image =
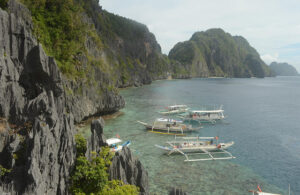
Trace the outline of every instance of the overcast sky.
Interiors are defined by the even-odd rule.
[[[283,62],[287,62],[293,65],[300,71],[300,0],[203,0],[100,0],[100,5],[108,11],[137,21],[143,23],[148,26],[149,30],[155,34],[157,40],[161,46],[163,53],[168,54],[169,50],[178,42],[188,40],[195,31],[204,31],[211,28],[221,28],[233,35],[240,35],[246,38],[253,47],[257,49],[264,61],[268,64],[273,61]]]

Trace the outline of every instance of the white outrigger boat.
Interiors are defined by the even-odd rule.
[[[183,124],[183,121],[181,121],[173,119],[157,118],[153,123],[152,125],[141,121],[136,121],[139,123],[145,126],[146,129],[151,131],[154,132],[161,132],[164,134],[176,135],[176,133],[181,134],[183,134],[187,132],[191,132],[199,129],[202,127],[193,128],[192,125]]]
[[[110,148],[110,151],[115,152],[122,150],[123,147],[128,146],[132,143],[129,141],[127,141],[122,144],[121,145],[122,140],[118,138],[110,138],[106,140],[106,142]]]
[[[200,110],[196,110],[188,111],[190,112],[186,115],[183,115],[179,118],[181,118],[186,121],[190,121],[205,122],[209,122],[214,123],[218,120],[221,120],[225,118],[224,113],[224,111],[221,106],[219,109],[207,110],[206,109]]]
[[[187,112],[189,108],[188,109],[187,105],[171,105],[173,106],[168,106],[164,109],[166,109],[165,111],[161,111],[158,113],[165,115],[167,115],[178,114]]]
[[[154,145],[157,147],[168,152],[168,156],[169,155],[173,153],[177,153],[181,154],[185,156],[185,161],[197,161],[216,160],[231,159],[235,158],[231,153],[225,150],[226,149],[234,144],[234,142],[222,143],[218,143],[218,137],[186,137],[176,138],[176,136],[175,135],[175,140],[166,142],[169,146]],[[199,155],[206,156],[206,159],[205,157],[196,159],[191,159],[190,156],[192,155]],[[217,157],[213,156],[216,154],[224,154],[227,156],[223,157]],[[214,143],[214,140],[216,140],[216,143]]]
[[[257,190],[251,190],[248,192],[252,192],[253,195],[282,195],[280,194],[276,194],[272,193],[262,192],[261,188],[258,186],[257,185]],[[290,191],[289,189],[289,193],[290,195]]]

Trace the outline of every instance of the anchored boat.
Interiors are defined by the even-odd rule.
[[[173,119],[157,118],[153,123],[152,125],[141,121],[136,121],[139,123],[145,126],[147,130],[163,132],[164,133],[174,135],[174,133],[183,134],[187,132],[191,132],[199,129],[202,127],[194,128],[193,129],[192,125],[183,124],[183,121],[175,120]]]
[[[127,141],[122,144],[121,145],[122,140],[118,138],[110,138],[106,140],[106,142],[110,148],[110,151],[115,152],[122,150],[123,147],[128,146],[132,143],[129,141]]]
[[[157,147],[168,152],[168,155],[171,155],[173,153],[177,153],[181,154],[185,156],[185,161],[197,161],[214,160],[231,159],[235,158],[231,153],[225,150],[235,144],[233,143],[235,142],[222,143],[218,143],[218,137],[185,137],[177,138],[175,135],[175,140],[166,142],[169,146],[154,145]],[[203,156],[202,158],[198,158],[194,159],[190,158],[191,156],[192,155],[196,155]],[[227,156],[223,157],[216,157],[217,154],[224,154]]]
[[[188,109],[187,105],[171,105],[173,106],[169,106],[165,108],[167,110],[163,111],[161,111],[158,113],[165,115],[167,115],[178,114],[187,112],[189,108]]]
[[[179,117],[186,121],[192,121],[205,122],[209,122],[214,123],[218,120],[221,120],[225,118],[224,113],[224,111],[221,106],[219,109],[215,109],[209,110],[205,109],[201,110],[196,110],[188,111],[190,112],[186,115],[181,115],[183,116]]]

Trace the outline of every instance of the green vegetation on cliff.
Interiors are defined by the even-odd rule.
[[[245,38],[238,36],[232,36],[228,33],[226,33],[221,29],[211,29],[204,32],[198,32],[194,33],[190,40],[176,44],[169,54],[169,58],[176,60],[183,64],[186,70],[190,72],[191,76],[214,76],[237,77],[253,77],[251,76],[259,77],[270,76],[270,70],[260,58],[260,57],[256,50],[250,46]]]
[[[281,63],[273,62],[270,64],[270,68],[274,75],[279,76],[297,76],[299,75],[296,69],[291,65],[287,63]]]
[[[0,0],[0,8],[2,9],[6,9],[7,7],[8,0]]]
[[[83,73],[80,69],[80,63],[77,56],[85,52],[84,44],[87,31],[87,27],[81,20],[81,14],[83,11],[81,3],[73,0],[21,0],[30,10],[32,14],[33,21],[35,25],[34,32],[38,40],[44,47],[47,54],[54,57],[63,73],[70,75],[74,77],[78,76],[82,77]]]
[[[165,78],[170,74],[177,78],[218,76],[233,77],[262,77],[271,75],[269,67],[265,65],[254,48],[242,37],[232,36],[220,29],[213,29],[203,32],[196,32],[190,40],[176,44],[169,54],[169,58],[161,53],[161,49],[154,36],[145,25],[129,19],[108,12],[99,7],[99,0],[21,0],[32,12],[33,21],[35,25],[34,33],[48,54],[55,58],[62,72],[70,78],[80,79],[89,85],[97,86],[101,95],[104,90],[115,91],[115,87],[124,87],[149,83],[155,79]],[[96,84],[101,82],[101,86]]]
[[[1,177],[5,175],[7,173],[11,172],[11,170],[4,168],[1,164],[0,166],[0,180],[1,178]]]
[[[101,148],[101,152],[98,154],[94,151],[90,160],[85,157],[86,149],[86,140],[82,135],[78,134],[75,137],[76,143],[77,157],[76,162],[76,166],[71,178],[72,185],[71,188],[71,193],[79,195],[91,194],[100,195],[138,195],[138,188],[133,185],[125,185],[122,181],[116,180],[109,181],[108,176],[107,170],[111,163],[113,155],[107,147]]]
[[[99,0],[21,0],[31,11],[34,24],[34,32],[39,41],[43,46],[47,54],[55,58],[61,71],[70,78],[78,78],[81,80],[88,80],[89,84],[99,82],[103,83],[103,87],[108,88],[108,86],[114,87],[127,86],[137,84],[150,83],[152,79],[166,77],[166,73],[168,69],[168,64],[166,59],[161,53],[161,49],[156,40],[153,34],[149,32],[148,28],[144,25],[129,19],[108,12],[99,7]],[[99,72],[101,72],[101,81],[100,77]]]

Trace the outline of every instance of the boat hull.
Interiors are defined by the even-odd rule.
[[[184,110],[179,110],[165,111],[160,111],[159,113],[163,115],[172,115],[185,113],[189,110],[187,109],[182,109]]]
[[[182,133],[188,132],[192,132],[198,129],[200,128],[194,129],[196,128],[190,129],[192,128],[179,129],[181,128],[175,128],[169,127],[171,128],[163,127],[154,127],[150,125],[144,125],[147,130],[151,130],[155,131],[166,132],[181,133],[184,132]]]
[[[123,149],[123,147],[127,146],[127,147],[132,143],[130,141],[126,141],[125,143],[121,145],[117,145],[116,147],[110,148],[111,153],[112,152],[116,152],[119,151]]]
[[[175,151],[172,153],[181,153],[178,151],[180,150],[181,151],[185,153],[202,152],[206,151],[210,152],[217,151],[221,149],[226,149],[234,145],[234,142],[230,142],[226,143],[220,143],[221,147],[218,147],[218,145],[214,144],[211,145],[197,146],[196,147],[192,145],[182,144],[181,146],[174,148],[176,149],[178,148],[179,150],[174,150],[175,149],[169,146],[162,146],[156,145],[156,147],[157,147],[164,150],[168,152],[171,151]]]

